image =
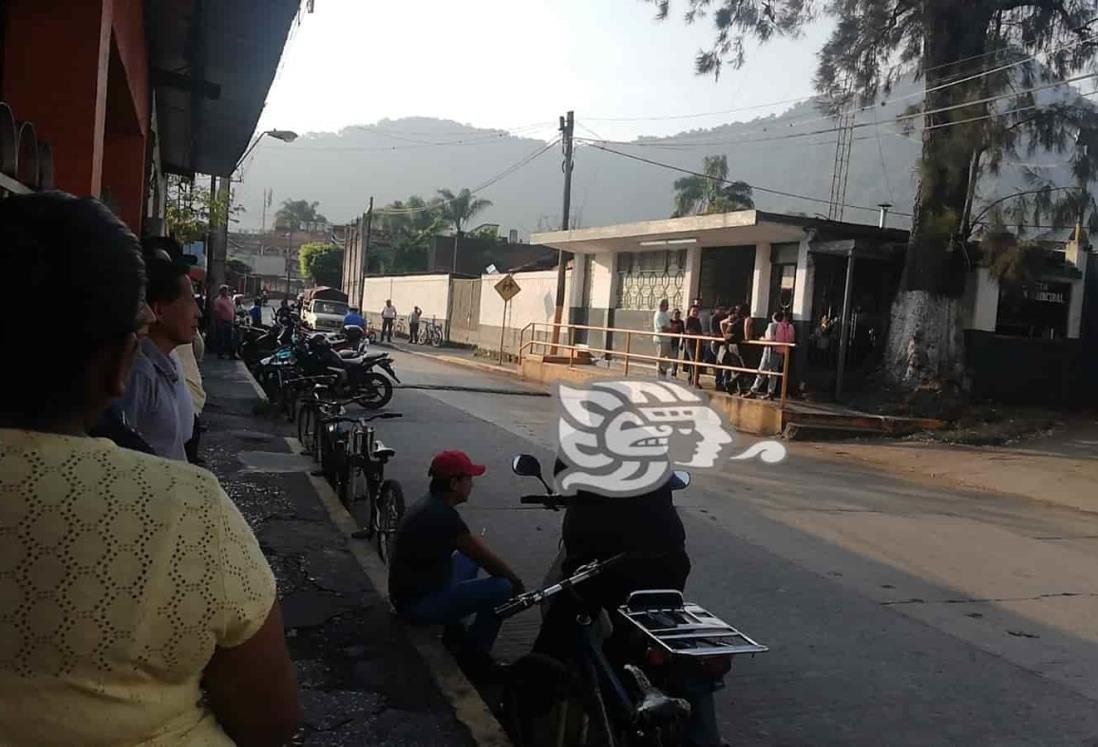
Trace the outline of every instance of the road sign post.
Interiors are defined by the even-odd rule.
[[[512,299],[521,291],[521,288],[515,280],[513,276],[509,273],[497,283],[494,287],[496,291],[504,301],[503,315],[501,321],[501,335],[499,357],[499,362],[502,366],[504,359],[504,349],[508,308]]]

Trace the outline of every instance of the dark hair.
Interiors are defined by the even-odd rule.
[[[780,310],[775,312],[772,318],[774,322],[780,322],[784,320],[785,316],[783,311]]]
[[[162,237],[155,237],[142,240],[147,279],[146,294],[146,302],[151,305],[155,303],[171,303],[184,294],[178,279],[188,274],[188,268],[182,261],[181,247],[171,239]]]
[[[85,407],[84,368],[98,351],[135,331],[144,293],[145,277],[139,242],[130,230],[99,201],[54,191],[0,199],[0,253],[7,276],[15,280],[7,287],[7,304],[14,309],[34,308],[36,329],[30,330],[23,319],[14,314],[0,314],[0,345],[6,350],[19,352],[19,357],[29,364],[8,366],[6,385],[0,389],[0,414],[21,422],[42,422],[61,418]],[[59,303],[42,303],[48,297],[64,300]],[[55,335],[63,331],[65,343],[60,345]]]
[[[440,478],[442,477],[432,477],[429,484],[429,491],[432,495],[441,496],[450,493],[453,489],[451,484],[455,477]]]

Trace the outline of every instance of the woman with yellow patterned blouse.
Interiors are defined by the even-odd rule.
[[[86,434],[112,400],[122,394],[147,311],[143,299],[144,268],[137,239],[101,203],[57,192],[0,199],[0,257],[9,279],[9,307],[34,309],[37,328],[29,329],[19,315],[0,314],[0,347],[21,353],[0,388],[0,745],[279,745],[291,739],[300,716],[295,679],[285,645],[273,576],[250,530],[213,475],[194,466],[128,450]]]

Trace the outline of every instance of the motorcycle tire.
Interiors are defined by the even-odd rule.
[[[360,405],[367,409],[379,409],[385,406],[393,397],[393,384],[389,379],[382,375],[371,371],[364,374],[361,378],[356,388],[355,399]]]
[[[402,487],[396,480],[389,479],[382,482],[375,505],[376,516],[374,520],[378,541],[378,553],[383,563],[388,564],[391,560],[397,526],[404,515],[405,505]]]
[[[443,341],[441,333],[433,333],[431,339],[431,345],[436,348],[441,347]]]

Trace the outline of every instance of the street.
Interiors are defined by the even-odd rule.
[[[859,467],[809,458],[795,442],[783,464],[738,463],[717,473],[695,475],[691,488],[676,495],[694,567],[686,594],[770,648],[770,653],[737,661],[717,702],[725,738],[736,744],[1091,744],[1098,738],[1098,581],[1092,571],[1098,551],[1098,515],[1002,496],[935,489],[891,479]],[[462,512],[471,528],[513,563],[528,585],[539,583],[554,555],[559,537],[559,514],[518,506],[517,497],[538,487],[510,472],[511,457],[518,452],[532,452],[549,468],[555,419],[552,400],[541,391],[504,376],[443,364],[424,356],[394,351],[403,384],[388,407],[405,417],[380,424],[379,436],[398,451],[389,473],[402,482],[409,502],[423,492],[429,456],[444,448],[462,448],[489,467]],[[506,623],[495,653],[510,661],[527,651],[539,620],[533,610]],[[511,394],[433,389],[439,386],[515,392]]]

